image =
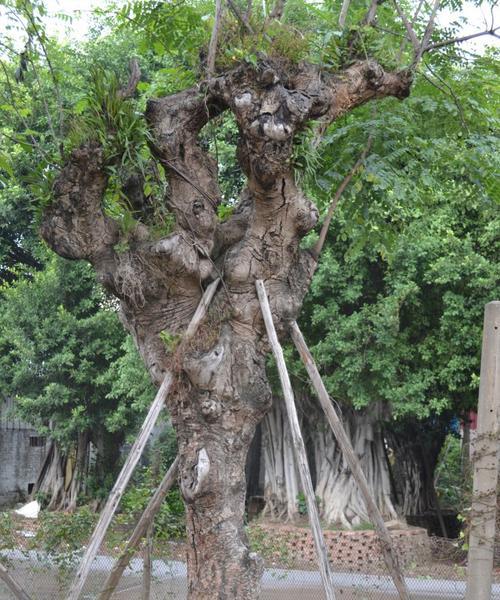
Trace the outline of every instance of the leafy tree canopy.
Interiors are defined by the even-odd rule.
[[[118,320],[115,307],[95,284],[93,274],[87,265],[78,264],[51,257],[43,270],[35,273],[30,279],[21,278],[17,282],[3,287],[0,305],[0,387],[3,393],[17,395],[17,409],[19,414],[65,447],[71,447],[79,432],[119,431],[135,425],[135,418],[141,414],[150,401],[152,390],[135,350],[129,343]]]

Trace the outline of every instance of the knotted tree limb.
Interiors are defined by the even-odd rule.
[[[409,594],[390,535],[375,501],[373,500],[368,483],[350,441],[338,416],[331,402],[330,398],[311,354],[295,320],[291,326],[291,336],[307,371],[329,424],[340,447],[346,462],[364,498],[368,514],[377,532],[382,550],[385,562],[401,600],[410,600]]]
[[[276,361],[281,383],[291,431],[294,450],[302,486],[306,499],[310,523],[318,560],[319,567],[327,600],[335,600],[335,596],[331,571],[326,547],[319,519],[318,511],[308,463],[306,451],[300,428],[291,384],[282,349],[277,336],[263,280],[256,280],[256,287],[268,337]]]
[[[167,372],[134,443],[102,511],[71,586],[68,596],[68,600],[77,600],[82,590],[94,559],[103,541],[112,519],[135,468],[140,458],[158,418],[163,408],[173,380],[173,372]],[[186,332],[192,336],[202,320],[219,284],[219,278],[208,286]],[[187,338],[183,341],[187,343]]]
[[[136,525],[132,534],[126,544],[125,548],[116,562],[106,581],[100,594],[97,600],[109,600],[116,588],[123,573],[130,561],[139,544],[146,534],[156,515],[160,509],[167,494],[177,478],[178,473],[179,457],[177,456],[150,500],[147,506]]]

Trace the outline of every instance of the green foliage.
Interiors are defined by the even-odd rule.
[[[87,541],[97,521],[97,515],[87,507],[82,507],[73,512],[63,512],[41,511],[39,517],[39,523],[34,540],[36,547],[42,549],[51,555],[58,554],[68,554],[80,551]]]
[[[462,439],[456,434],[450,433],[447,437],[441,451],[435,473],[436,489],[440,502],[442,508],[449,509],[458,512],[464,512],[470,504],[471,496],[471,473],[465,471],[463,462],[462,445]]]
[[[319,150],[316,141],[316,133],[314,125],[311,123],[296,135],[294,139],[293,155],[291,161],[295,171],[295,176],[298,183],[301,184],[305,181],[308,182],[314,182],[317,174],[321,167],[322,163],[322,155]]]
[[[181,336],[176,334],[172,334],[166,330],[159,332],[159,336],[165,347],[168,353],[172,353],[174,352],[181,340]]]
[[[70,147],[77,147],[90,141],[97,142],[103,149],[106,162],[110,165],[114,165],[134,171],[145,173],[147,162],[150,156],[146,146],[149,139],[149,133],[141,113],[139,113],[132,99],[123,99],[120,94],[123,85],[117,73],[107,71],[97,66],[90,68],[90,79],[88,91],[73,107],[74,116],[69,133]]]
[[[1,354],[0,385],[3,392],[10,395],[17,394],[17,408],[22,416],[30,420],[42,433],[49,434],[63,444],[73,440],[78,431],[92,427],[91,419],[99,420],[102,407],[102,398],[106,393],[97,380],[98,376],[119,354],[117,345],[124,337],[114,310],[110,306],[107,311],[99,308],[106,302],[101,292],[95,285],[90,267],[53,258],[45,270],[35,274],[31,280],[22,280],[3,289],[0,316],[1,329],[0,342]],[[91,418],[84,407],[96,409],[97,413]],[[50,420],[53,429],[49,432],[48,425]]]
[[[278,540],[269,534],[269,532],[255,524],[251,523],[246,529],[252,551],[257,552],[264,560],[269,562],[275,566],[277,562],[282,567],[289,568],[293,567],[293,557],[288,547],[287,541],[282,534]],[[289,534],[290,542],[294,534]]]
[[[175,458],[177,453],[175,434],[171,427],[167,427],[155,443],[150,451],[150,464],[139,469],[134,475],[132,484],[128,489],[124,496],[120,506],[120,513],[117,518],[119,526],[135,524],[137,518],[144,510],[150,498],[159,484],[162,476],[170,466]],[[180,491],[176,486],[169,491],[163,504],[154,521],[154,534],[157,539],[172,540],[184,538],[185,532],[185,510]]]
[[[12,550],[17,547],[17,543],[15,535],[15,525],[9,512],[0,512],[0,562],[3,564],[7,563],[6,558],[1,553],[7,550]]]
[[[286,23],[276,21],[268,23],[257,18],[253,20],[253,26],[254,34],[249,34],[247,30],[242,30],[241,25],[228,18],[224,23],[216,65],[218,69],[224,70],[243,62],[257,66],[260,58],[264,56],[278,57],[287,59],[292,65],[308,57],[310,48],[309,36],[304,34]]]
[[[2,288],[0,298],[0,392],[14,398],[17,414],[34,425],[39,432],[55,440],[61,449],[68,451],[75,447],[79,434],[86,432],[97,448],[106,443],[121,444],[126,434],[134,430],[155,392],[143,365],[132,343],[125,335],[116,313],[116,307],[97,286],[90,266],[52,257],[43,270]],[[109,479],[115,466],[100,456],[90,480],[97,496],[109,488]],[[103,473],[102,463],[109,470]]]
[[[108,71],[98,66],[93,66],[90,71],[89,91],[74,105],[68,138],[70,150],[92,142],[97,143],[103,150],[104,158],[109,178],[104,200],[104,206],[106,213],[120,224],[122,235],[117,251],[122,252],[127,249],[129,237],[137,225],[136,216],[123,187],[132,173],[144,180],[144,195],[149,196],[162,196],[164,192],[164,184],[157,173],[151,170],[152,156],[148,144],[152,141],[143,116],[133,99],[120,96],[123,86],[117,73]]]
[[[373,524],[369,522],[362,522],[357,525],[353,526],[353,530],[355,531],[359,531],[374,530],[375,528]]]
[[[308,509],[306,496],[303,492],[299,492],[296,496],[298,513],[302,516],[306,516],[308,513]],[[321,503],[321,499],[317,496],[315,498],[318,509],[319,509]]]
[[[147,372],[131,337],[127,336],[122,343],[119,357],[110,364],[108,369],[99,376],[99,383],[108,386],[109,390],[104,398],[115,407],[105,415],[105,425],[107,430],[111,432],[123,431],[132,433],[134,429],[130,424],[137,424],[142,416],[146,413],[155,394],[155,389]]]
[[[218,215],[221,220],[227,219],[229,209],[236,204],[245,182],[241,169],[236,159],[236,150],[239,137],[238,127],[233,113],[226,112],[207,123],[200,133],[201,144],[211,155],[216,160],[218,167],[218,181],[223,199],[222,205],[218,210]]]
[[[229,219],[232,215],[234,211],[234,206],[225,204],[219,204],[217,208],[217,215],[220,221],[223,222]]]
[[[42,559],[54,561],[58,568],[58,578],[68,577],[81,558],[82,550],[93,530],[97,521],[97,515],[87,507],[81,507],[73,512],[61,512],[41,511],[38,518],[38,527],[34,536],[30,541],[30,547],[42,553]]]
[[[483,305],[495,297],[500,277],[497,257],[500,250],[497,233],[500,229],[498,205],[498,152],[490,131],[497,119],[495,101],[479,85],[489,72],[490,85],[497,76],[491,73],[491,59],[484,57],[471,68],[453,69],[447,74],[449,85],[457,86],[454,101],[424,80],[417,81],[413,96],[403,103],[386,100],[375,117],[365,109],[360,109],[332,127],[320,148],[324,159],[315,174],[304,178],[305,187],[324,211],[339,183],[357,159],[370,131],[374,142],[365,163],[341,199],[321,261],[302,313],[302,325],[333,398],[361,408],[380,401],[398,418],[414,415],[422,419],[451,409],[459,413],[476,404]]]

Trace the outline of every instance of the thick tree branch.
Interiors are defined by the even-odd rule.
[[[268,59],[256,69],[246,65],[215,79],[210,85],[210,94],[229,106],[235,115],[242,134],[238,152],[240,163],[245,173],[263,186],[272,185],[280,175],[288,171],[294,134],[309,120],[321,118],[324,123],[331,122],[352,108],[372,99],[391,95],[400,98],[408,96],[412,78],[408,72],[386,73],[375,60],[359,61],[337,74],[322,73],[317,66],[305,64],[295,67],[286,66]]]
[[[217,166],[214,159],[199,146],[198,139],[199,132],[212,116],[220,113],[224,108],[208,95],[201,96],[198,88],[191,88],[177,94],[148,102],[146,116],[154,138],[154,151],[169,175],[170,193],[166,200],[170,210],[175,213],[177,226],[190,234],[207,256],[212,252],[214,231],[217,222],[216,209],[222,197],[217,183]]]
[[[74,150],[69,161],[57,178],[54,187],[54,201],[45,211],[40,230],[42,237],[61,256],[72,259],[86,259],[93,263],[118,242],[118,226],[102,212],[101,203],[107,184],[108,178],[104,170],[102,149],[93,143]]]

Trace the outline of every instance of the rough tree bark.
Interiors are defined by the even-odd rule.
[[[186,506],[188,539],[188,582],[190,599],[235,598],[243,600],[259,598],[262,561],[249,550],[243,526],[245,498],[245,458],[257,424],[272,405],[265,369],[265,360],[269,350],[255,288],[255,279],[264,279],[279,335],[285,333],[289,322],[297,317],[313,271],[314,257],[299,247],[300,240],[317,222],[318,212],[297,186],[290,162],[294,135],[311,119],[333,120],[369,100],[391,95],[402,99],[408,95],[412,79],[407,72],[387,73],[373,60],[356,62],[338,74],[321,72],[317,65],[293,65],[282,59],[266,59],[256,67],[245,64],[177,94],[149,102],[146,115],[154,140],[154,151],[169,176],[169,192],[164,201],[177,218],[174,232],[161,239],[154,239],[146,216],[128,238],[128,250],[118,253],[115,248],[121,237],[118,225],[104,213],[101,204],[107,181],[102,149],[90,143],[74,152],[55,183],[53,204],[46,210],[40,231],[50,246],[64,257],[91,261],[102,284],[121,301],[122,321],[133,336],[154,381],[158,384],[169,366],[177,371],[176,391],[168,401],[179,444],[181,489]],[[198,135],[203,125],[226,109],[234,112],[240,135],[237,157],[248,182],[232,218],[219,224],[215,210],[221,198],[217,183],[215,161],[198,145]],[[159,336],[160,332],[182,333],[200,299],[204,285],[220,272],[224,281],[197,336],[183,354],[169,353]]]
[[[441,420],[437,419],[422,421],[413,420],[407,422],[387,424],[384,433],[394,460],[393,468],[398,511],[405,516],[420,516],[430,512],[439,511],[439,507],[434,482],[434,476],[440,452],[444,443],[447,432],[446,422],[451,419],[451,415],[442,415]]]
[[[316,495],[319,499],[320,515],[325,522],[351,528],[365,522],[370,522],[364,500],[322,411],[315,401],[306,395],[297,395],[298,409],[302,419],[301,425],[307,442],[309,462],[314,481]],[[275,399],[272,408],[264,417],[263,455],[265,459],[265,513],[276,519],[294,519],[297,515],[297,495],[300,490],[286,419],[279,400]],[[375,501],[382,515],[388,519],[395,519],[397,515],[391,496],[392,489],[384,445],[384,440],[376,412],[356,412],[346,407],[343,411],[344,426],[362,466]]]
[[[264,418],[263,422],[263,452],[265,480],[264,485],[264,514],[276,520],[295,520],[298,516],[298,495],[301,489],[296,464],[294,457],[290,429],[283,401],[280,397],[275,397],[271,408]]]
[[[313,444],[317,478],[315,492],[320,499],[321,516],[327,523],[341,523],[344,527],[351,528],[371,521],[366,509],[366,504],[331,430],[315,403],[311,402],[306,412],[310,417],[310,433]],[[343,411],[344,427],[359,460],[371,491],[371,495],[383,516],[390,520],[398,517],[391,498],[391,485],[386,457],[384,450],[384,441],[377,415],[371,412],[356,413],[346,407]]]
[[[51,441],[47,455],[37,480],[34,491],[43,495],[47,500],[47,509],[52,510],[61,510],[72,511],[76,509],[78,496],[83,490],[85,479],[88,473],[89,463],[89,454],[88,450],[89,438],[89,432],[81,432],[78,437],[77,445],[72,453],[64,452],[56,442]]]

